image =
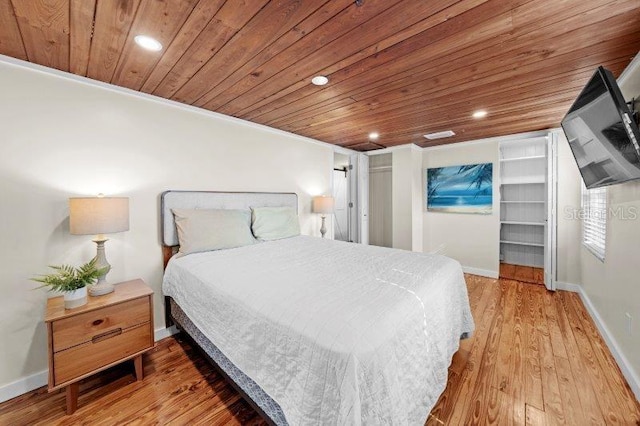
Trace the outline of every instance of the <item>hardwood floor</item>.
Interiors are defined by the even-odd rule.
[[[547,292],[544,287],[505,279],[497,280],[467,275],[467,283],[476,329],[473,337],[463,341],[450,366],[448,385],[427,421],[428,425],[508,424],[545,425],[566,424],[570,425],[607,424],[640,425],[640,408],[577,294],[559,291],[555,293]],[[115,367],[81,383],[78,411],[70,416],[65,416],[64,391],[48,394],[45,387],[0,404],[0,425],[75,424],[107,425],[122,424],[236,424],[260,425],[265,423],[239,395],[219,375],[196,350],[178,336],[162,340],[145,358],[145,379],[135,383],[132,364]]]
[[[499,272],[500,278],[511,280],[515,280],[523,282],[544,285],[544,269],[540,268],[516,265],[505,263],[500,263],[500,270]]]

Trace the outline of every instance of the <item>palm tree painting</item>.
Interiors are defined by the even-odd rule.
[[[488,163],[477,164],[427,169],[427,211],[457,213],[491,214],[493,201],[492,187],[493,163]]]

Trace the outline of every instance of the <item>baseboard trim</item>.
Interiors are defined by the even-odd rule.
[[[615,338],[611,333],[585,291],[582,286],[571,283],[557,282],[555,287],[559,290],[563,290],[578,293],[584,305],[599,331],[631,389],[638,401],[640,401],[640,379],[631,366],[628,360],[621,350]]]
[[[621,350],[617,342],[605,324],[594,306],[588,296],[584,291],[580,285],[580,287],[578,292],[582,301],[604,339],[608,347],[622,372],[637,400],[640,401],[640,379],[633,370],[629,362]]]
[[[0,402],[4,402],[46,385],[48,381],[48,370],[43,370],[2,386],[0,386]]]
[[[48,382],[48,370],[43,370],[10,383],[0,386],[0,402],[4,402],[46,385]],[[168,328],[165,327],[154,330],[154,338],[156,342],[179,332],[175,326],[172,326]]]
[[[560,290],[572,292],[577,293],[581,293],[582,289],[580,285],[572,283],[568,283],[564,282],[556,281],[556,290]]]
[[[171,336],[178,333],[180,331],[174,326],[170,326],[172,327],[166,327],[160,328],[155,330],[154,335],[154,340],[157,342],[163,339]]]
[[[499,275],[498,271],[494,271],[481,269],[472,267],[463,266],[462,268],[465,273],[468,273],[474,275],[497,279]]]

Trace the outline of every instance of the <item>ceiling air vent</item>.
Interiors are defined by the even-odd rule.
[[[423,135],[427,139],[431,140],[445,138],[454,136],[455,134],[453,131],[449,130],[445,131],[433,133]]]

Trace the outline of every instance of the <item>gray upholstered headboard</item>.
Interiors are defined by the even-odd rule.
[[[178,245],[177,231],[175,227],[174,216],[171,209],[175,208],[192,209],[249,209],[253,207],[268,207],[289,206],[298,209],[297,194],[293,193],[242,192],[218,192],[196,191],[167,191],[161,194],[162,243],[166,246],[172,247]]]

